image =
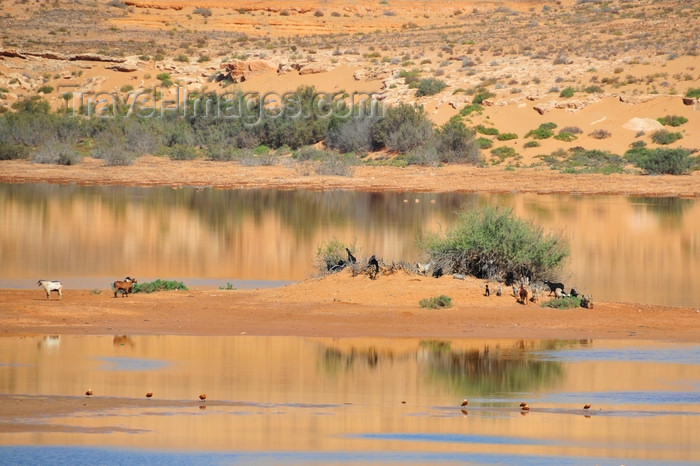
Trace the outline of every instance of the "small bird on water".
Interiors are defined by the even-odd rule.
[[[148,392],[147,394],[146,392],[146,397],[149,398],[150,398],[154,395],[153,394],[152,392]]]
[[[206,394],[200,394],[199,397],[199,399],[203,401],[206,400]]]
[[[92,388],[91,390],[89,387],[85,393],[86,396],[92,396],[93,394]]]
[[[522,410],[527,411],[525,410],[530,410],[530,407],[526,404],[528,403],[523,402],[519,404]]]
[[[585,410],[587,410],[591,408],[591,404],[585,404],[583,408]]]
[[[468,405],[468,401],[466,398],[461,404],[461,406],[466,406]]]

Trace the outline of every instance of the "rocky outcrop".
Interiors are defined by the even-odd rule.
[[[274,70],[274,68],[267,63],[262,61],[253,61],[249,62],[243,61],[233,61],[233,62],[222,64],[222,67],[225,71],[228,78],[235,83],[239,83],[245,81],[250,78],[251,75],[258,74]]]
[[[6,50],[0,50],[0,55],[5,57],[26,59],[30,57],[34,57],[55,60],[80,61],[89,61],[115,63],[123,63],[127,61],[127,58],[113,57],[97,54],[88,53],[84,54],[69,55],[48,51],[37,52],[23,51],[12,49],[8,49]]]
[[[168,5],[150,4],[138,1],[124,0],[123,3],[128,6],[133,6],[137,8],[146,8],[164,10],[168,9],[172,9],[178,11],[183,9],[183,5]]]
[[[332,70],[333,68],[332,66],[321,63],[308,63],[310,64],[302,65],[299,69],[299,75],[315,74],[327,72]]]

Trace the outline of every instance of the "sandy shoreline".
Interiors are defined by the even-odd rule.
[[[102,161],[86,158],[83,164],[76,166],[42,165],[24,161],[5,161],[0,164],[0,183],[46,183],[92,185],[169,186],[175,188],[189,186],[225,189],[344,190],[383,192],[394,192],[519,193],[602,195],[669,196],[688,197],[700,197],[700,171],[683,176],[664,175],[648,176],[633,174],[564,174],[547,169],[520,169],[509,171],[494,167],[484,168],[462,165],[448,165],[440,167],[411,167],[363,166],[357,167],[353,177],[311,175],[303,176],[295,169],[282,166],[256,167],[242,166],[233,162],[217,162],[203,161],[177,162],[161,157],[139,157],[131,167],[106,167]]]
[[[676,308],[628,303],[596,303],[592,310],[582,308],[563,310],[544,308],[537,304],[520,305],[511,295],[483,297],[483,281],[470,278],[464,281],[446,277],[436,279],[402,273],[380,277],[376,280],[343,272],[323,279],[312,279],[278,288],[227,291],[207,289],[131,295],[127,298],[113,298],[108,289],[96,295],[87,290],[66,290],[62,300],[46,300],[42,290],[0,290],[0,336],[54,334],[103,335],[271,335],[319,337],[519,338],[550,339],[631,339],[700,342],[700,310],[693,308]],[[419,299],[443,294],[452,297],[454,306],[448,309],[432,310],[419,308]]]

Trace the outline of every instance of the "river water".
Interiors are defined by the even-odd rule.
[[[0,338],[0,456],[5,464],[384,464],[690,464],[700,462],[700,345],[629,341],[469,339],[439,340],[363,338],[120,336],[48,336]],[[11,413],[13,404],[41,403],[39,411]],[[521,411],[519,403],[527,402],[531,410]],[[88,386],[94,391],[91,398],[83,395]],[[63,403],[73,404],[74,409],[60,409]],[[207,394],[206,402],[198,399],[199,393]]]
[[[271,286],[306,279],[313,274],[317,246],[332,239],[357,244],[356,255],[365,257],[374,254],[388,262],[395,260],[417,261],[422,253],[415,241],[422,235],[450,228],[459,210],[488,205],[512,208],[517,216],[534,222],[548,232],[561,233],[570,243],[571,255],[559,276],[553,278],[584,293],[592,294],[597,301],[622,301],[655,304],[697,306],[700,302],[700,287],[694,286],[700,273],[700,202],[694,199],[518,194],[439,194],[234,190],[156,187],[94,187],[41,184],[0,184],[0,288],[34,288],[38,279],[61,279],[67,288],[103,288],[127,275],[141,279],[179,279],[191,286],[220,286],[230,282],[239,287]]]

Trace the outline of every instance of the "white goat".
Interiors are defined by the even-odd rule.
[[[48,301],[50,298],[50,294],[53,290],[58,293],[60,300],[62,297],[62,291],[63,285],[59,281],[45,280],[38,280],[37,285],[43,287],[46,293],[47,299]]]

